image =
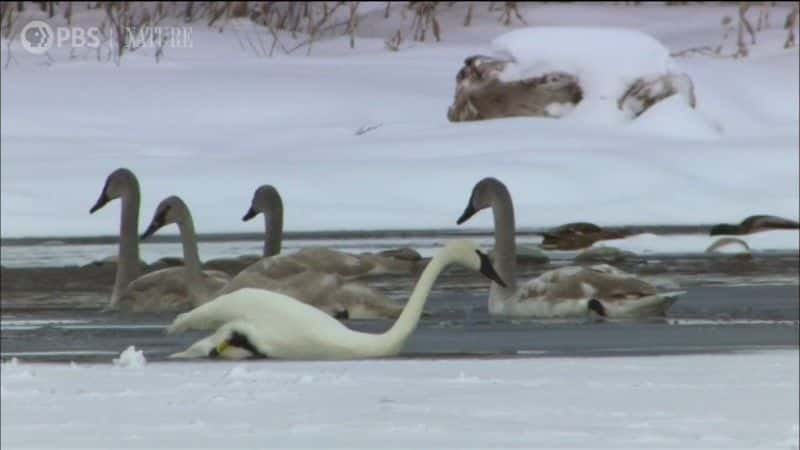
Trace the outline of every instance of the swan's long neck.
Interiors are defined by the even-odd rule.
[[[130,187],[121,197],[121,210],[120,233],[119,250],[114,288],[112,295],[111,304],[115,305],[128,285],[139,276],[141,269],[140,265],[139,248],[138,223],[140,206],[140,195],[138,183],[134,182]]]
[[[281,250],[283,226],[283,211],[282,204],[278,203],[271,203],[270,209],[265,215],[265,236],[263,256],[267,257],[279,254]]]
[[[510,194],[504,185],[496,185],[493,192],[492,205],[494,220],[495,248],[495,257],[494,266],[501,279],[507,284],[505,288],[494,282],[491,283],[490,292],[490,299],[505,299],[514,294],[517,288],[516,277],[516,258],[515,223],[513,205]]]
[[[405,341],[416,328],[428,296],[436,279],[449,261],[444,255],[437,255],[430,261],[420,277],[412,293],[401,314],[395,323],[386,333],[376,336],[380,354],[394,354],[399,353]]]
[[[184,265],[186,276],[187,289],[195,301],[204,301],[209,297],[209,293],[204,281],[201,262],[199,257],[197,240],[193,222],[191,215],[187,212],[183,220],[179,223],[179,227],[184,257]]]

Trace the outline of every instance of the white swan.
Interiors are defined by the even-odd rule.
[[[390,274],[412,274],[418,269],[418,262],[371,254],[361,255],[355,255],[323,247],[308,247],[286,257],[290,258],[306,266],[311,269],[325,273],[335,274],[349,280],[375,275]],[[265,215],[265,238],[263,256],[268,257],[279,254],[281,250],[283,227],[283,203],[280,195],[276,188],[270,185],[261,185],[254,193],[250,207],[243,217],[243,221],[250,220],[260,213]]]
[[[572,266],[551,270],[520,286],[516,282],[516,249],[513,205],[510,193],[502,182],[494,178],[485,178],[475,185],[466,208],[456,223],[461,224],[482,209],[492,207],[494,217],[496,259],[495,263],[498,272],[507,285],[491,284],[489,299],[489,311],[491,315],[519,317],[556,317],[585,316],[591,311],[611,317],[636,317],[652,315],[663,315],[682,292],[658,293],[654,286],[632,275],[605,264],[586,267]]]
[[[399,318],[387,332],[380,334],[363,333],[351,330],[321,311],[285,295],[259,289],[244,289],[220,297],[189,312],[179,315],[168,329],[168,334],[193,329],[216,329],[215,333],[191,345],[187,350],[171,355],[176,358],[220,357],[236,359],[251,356],[290,359],[344,359],[382,357],[397,355],[417,325],[428,295],[437,276],[449,263],[457,263],[480,272],[492,280],[502,285],[503,281],[498,277],[486,255],[480,252],[474,244],[468,241],[451,241],[438,252],[425,268]]]
[[[190,211],[184,202],[177,196],[171,196],[159,202],[150,225],[140,238],[144,240],[165,225],[173,223],[178,224],[183,250],[184,266],[161,269],[142,276],[130,285],[121,299],[130,298],[131,308],[145,308],[150,311],[159,310],[186,310],[206,302],[230,280],[230,275],[220,271],[203,271],[199,257],[196,236]]]

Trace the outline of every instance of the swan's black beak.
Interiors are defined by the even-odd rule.
[[[145,231],[140,237],[140,240],[144,240],[151,236],[159,229],[164,225],[159,224],[155,221],[153,221],[148,227]]]
[[[140,240],[144,240],[151,236],[158,230],[165,225],[166,219],[166,214],[168,209],[164,209],[164,210],[157,212],[150,224],[143,234],[140,236]]]
[[[494,282],[498,284],[503,287],[507,287],[505,283],[500,277],[495,270],[488,256],[481,252],[476,250],[481,262],[479,272]]]
[[[228,347],[238,347],[248,351],[256,358],[268,358],[268,356],[255,347],[247,336],[241,333],[234,331],[229,338],[223,341],[214,348],[210,350],[209,355],[208,353],[209,358],[218,358]]]
[[[466,221],[474,215],[478,211],[473,207],[472,203],[472,199],[470,199],[467,206],[462,214],[458,220],[457,219],[457,224],[460,225]]]
[[[252,207],[250,207],[246,213],[242,218],[242,221],[247,221],[251,219],[257,215],[259,213]]]
[[[102,207],[110,201],[110,199],[107,195],[104,189],[100,196],[94,205],[90,210],[90,214],[91,214],[102,208]]]
[[[598,300],[593,298],[589,301],[587,306],[589,310],[594,312],[603,317],[607,317],[607,312],[603,304]]]

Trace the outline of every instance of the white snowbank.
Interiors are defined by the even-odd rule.
[[[538,76],[555,71],[563,71],[577,76],[583,92],[583,100],[567,115],[570,119],[600,125],[618,125],[628,122],[626,113],[618,108],[617,102],[636,79],[662,75],[681,71],[671,57],[667,48],[650,35],[633,29],[589,27],[552,27],[546,26],[514,30],[495,39],[492,44],[498,56],[515,61],[506,66],[500,78],[509,81]],[[669,130],[671,135],[690,136],[697,133],[693,128],[702,128],[701,137],[716,136],[696,113],[692,113],[687,101],[681,96],[676,96],[666,122],[655,127],[656,131]],[[690,124],[687,131],[672,126]],[[680,122],[674,125],[668,121],[676,119]]]
[[[136,350],[134,346],[130,346],[122,352],[118,358],[113,359],[113,365],[115,366],[129,368],[141,368],[146,365],[147,361],[142,350]]]
[[[647,75],[674,72],[678,68],[672,59],[667,48],[650,35],[633,29],[589,27],[560,27],[543,26],[539,27],[518,29],[497,37],[491,44],[500,55],[511,58],[515,63],[507,66],[502,78],[508,81],[537,76],[554,71],[565,71],[577,76],[584,91],[585,97],[591,99],[606,98],[614,102],[621,96],[634,79]]]
[[[79,448],[211,447],[215,448],[288,447],[431,448],[500,447],[551,448],[796,448],[799,416],[797,350],[739,354],[614,358],[551,358],[467,360],[397,360],[341,362],[151,363],[146,371],[115,370],[109,365],[69,365],[36,364],[36,377],[17,377],[27,367],[2,364],[2,447]]]

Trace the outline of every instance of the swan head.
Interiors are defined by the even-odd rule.
[[[483,253],[474,242],[467,240],[453,240],[446,244],[441,252],[449,255],[452,259],[456,263],[479,272],[502,287],[506,287],[505,283],[496,272],[487,254]]]
[[[487,177],[478,182],[473,189],[470,198],[464,211],[456,223],[460,225],[469,219],[480,210],[491,207],[495,193],[498,189],[507,190],[504,184],[497,179],[492,177]]]
[[[270,185],[261,185],[254,193],[250,207],[242,219],[244,221],[248,221],[260,213],[268,214],[273,208],[282,208],[282,200],[276,188]]]
[[[141,235],[141,239],[143,240],[154,234],[159,229],[169,224],[180,224],[188,214],[188,208],[184,202],[177,196],[170,196],[160,202],[148,227],[145,232]]]
[[[133,172],[126,168],[119,168],[109,174],[99,197],[95,204],[90,208],[90,213],[93,213],[100,209],[108,203],[113,200],[120,197],[132,189],[138,190],[138,182]]]

